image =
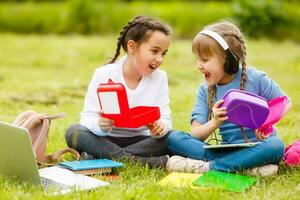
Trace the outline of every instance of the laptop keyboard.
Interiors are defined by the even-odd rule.
[[[70,187],[66,185],[62,184],[50,179],[44,178],[46,177],[41,177],[42,185],[45,190],[50,189],[50,188],[53,189],[57,189],[61,190],[65,189],[69,189]]]

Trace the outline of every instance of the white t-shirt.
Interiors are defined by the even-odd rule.
[[[149,76],[143,76],[136,88],[133,90],[127,87],[122,70],[127,57],[122,57],[117,63],[109,64],[96,69],[91,80],[85,97],[84,108],[81,114],[80,124],[89,129],[90,131],[99,136],[128,137],[139,136],[143,135],[148,137],[150,134],[149,129],[144,126],[137,128],[118,128],[113,126],[112,132],[105,132],[101,130],[98,123],[100,107],[97,95],[97,89],[100,83],[107,83],[110,78],[114,82],[124,84],[128,98],[129,108],[140,106],[160,106],[161,119],[167,126],[169,131],[172,128],[171,113],[169,106],[169,95],[168,82],[166,72],[158,69]]]

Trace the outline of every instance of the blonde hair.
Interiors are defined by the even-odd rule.
[[[213,31],[219,34],[226,42],[233,53],[240,62],[242,66],[242,74],[240,82],[240,89],[243,90],[245,89],[246,79],[246,48],[243,35],[240,30],[236,25],[231,22],[227,21],[220,21],[204,27],[205,29]],[[222,62],[225,63],[226,55],[224,50],[217,41],[210,37],[206,35],[202,34],[198,34],[193,40],[192,49],[195,54],[200,55],[211,56],[216,54]],[[211,119],[211,116],[213,104],[213,100],[215,96],[216,92],[216,85],[208,86],[208,103],[209,109],[208,120]]]

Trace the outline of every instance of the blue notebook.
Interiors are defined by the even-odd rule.
[[[85,170],[94,169],[107,168],[122,167],[123,165],[123,164],[118,162],[107,159],[97,159],[95,160],[84,160],[80,161],[62,162],[57,164],[61,166],[72,170]]]

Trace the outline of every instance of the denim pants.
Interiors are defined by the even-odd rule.
[[[245,148],[211,149],[204,149],[203,147],[206,143],[190,135],[180,131],[172,131],[169,135],[167,143],[169,151],[173,154],[200,160],[204,160],[210,162],[210,169],[220,171],[233,172],[240,171],[246,169],[260,166],[268,164],[278,164],[281,160],[283,156],[284,150],[284,145],[281,139],[277,136],[273,135],[263,140],[258,144],[254,146]]]
[[[154,156],[162,156],[168,154],[167,143],[167,136],[163,137],[164,138],[155,139],[150,136],[123,137],[98,136],[94,134],[88,129],[78,124],[70,126],[66,132],[65,137],[68,146],[75,149],[80,152],[85,152],[91,155],[96,158],[109,158],[107,159],[118,158],[116,159],[128,157],[129,158],[133,156],[149,157]]]

